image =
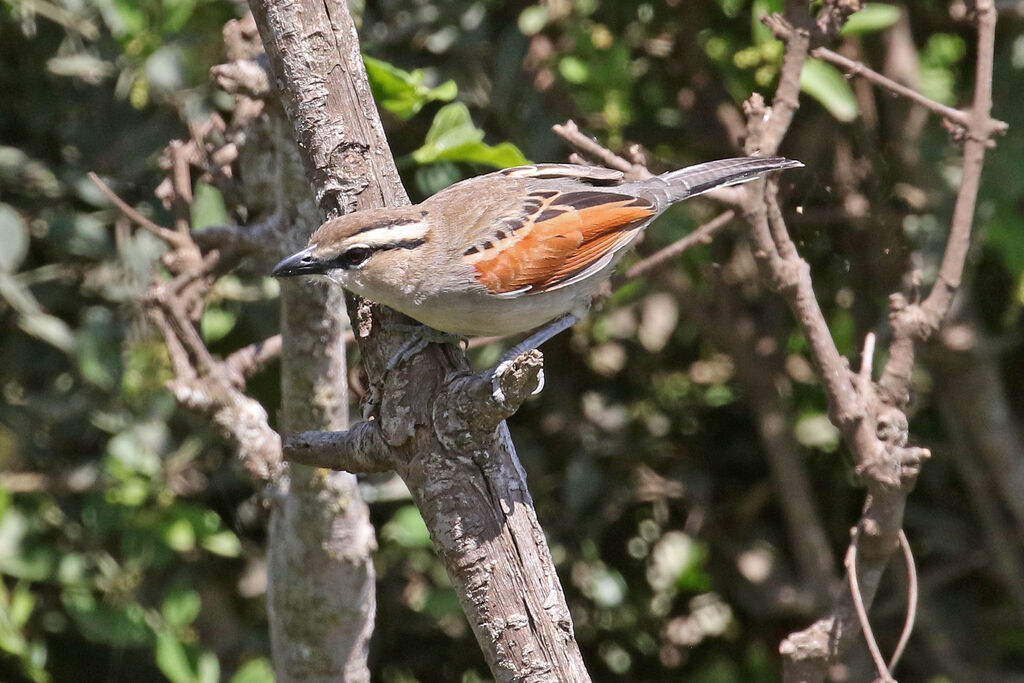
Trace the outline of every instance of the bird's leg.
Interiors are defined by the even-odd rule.
[[[421,324],[410,324],[398,323],[391,326],[390,329],[407,331],[410,336],[391,357],[386,367],[389,372],[425,349],[431,343],[460,345],[466,338],[462,336],[443,332]]]
[[[513,362],[521,355],[533,350],[563,331],[571,327],[582,318],[578,314],[569,313],[555,320],[528,337],[504,354],[496,366],[489,371],[492,384],[492,395],[498,402],[504,402],[505,397],[500,387],[500,378]],[[540,383],[534,393],[539,393],[543,386],[543,374]]]

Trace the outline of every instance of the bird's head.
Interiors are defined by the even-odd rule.
[[[271,273],[276,277],[320,274],[357,291],[389,279],[388,275],[407,271],[403,264],[413,258],[412,253],[427,242],[429,229],[424,213],[412,207],[365,210],[331,219],[314,232],[306,248],[282,260]]]

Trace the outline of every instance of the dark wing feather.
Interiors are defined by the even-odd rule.
[[[608,257],[630,243],[635,236],[657,213],[656,207],[648,200],[619,193],[591,190],[569,191],[536,190],[525,197],[522,224],[504,239],[487,241],[485,248],[476,247],[471,257],[478,273],[477,279],[495,294],[525,293],[555,288],[571,279],[585,274],[589,268],[605,266]]]

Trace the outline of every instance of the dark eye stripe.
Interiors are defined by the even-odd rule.
[[[404,249],[414,249],[424,244],[427,241],[424,237],[419,239],[412,239],[379,246],[378,251],[383,251],[401,248]]]
[[[372,246],[362,245],[356,245],[344,251],[332,260],[332,264],[343,269],[348,269],[356,267],[366,262],[374,253],[396,249],[414,249],[425,243],[427,239],[414,239]]]

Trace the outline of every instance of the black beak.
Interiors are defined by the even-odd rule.
[[[315,247],[311,246],[286,258],[276,265],[272,272],[273,277],[289,277],[308,274],[319,274],[325,271],[324,264],[316,259],[312,254]]]

